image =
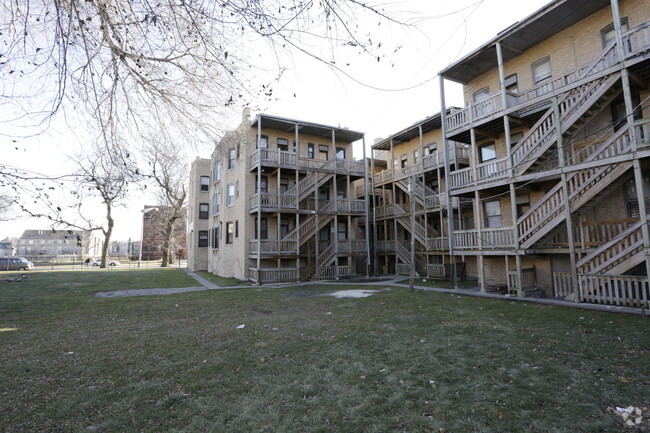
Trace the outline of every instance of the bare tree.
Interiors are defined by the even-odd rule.
[[[162,254],[162,267],[166,267],[173,262],[174,253],[177,247],[174,242],[175,232],[177,221],[182,220],[187,211],[185,205],[187,195],[188,167],[180,149],[170,141],[163,143],[157,143],[151,140],[144,153],[151,168],[151,175],[147,177],[153,180],[158,188],[156,195],[158,202],[165,211],[160,213],[164,219],[164,238]]]
[[[309,0],[203,0],[181,1],[163,0],[159,2],[117,0],[109,2],[102,0],[25,0],[4,2],[0,7],[0,44],[3,48],[0,66],[3,83],[1,103],[5,114],[0,118],[11,125],[46,128],[53,115],[62,110],[77,116],[90,116],[98,125],[98,136],[107,146],[114,147],[119,143],[118,137],[137,136],[140,127],[148,124],[173,125],[179,137],[194,141],[199,131],[205,137],[212,137],[218,112],[225,106],[273,96],[272,81],[280,76],[291,53],[300,53],[338,69],[334,54],[340,48],[373,55],[379,60],[383,57],[380,38],[374,40],[359,23],[361,14],[368,11],[376,25],[386,21],[395,22],[389,16],[365,1]],[[271,70],[270,60],[276,61]]]
[[[7,221],[12,219],[12,214],[13,198],[9,194],[5,193],[0,193],[0,221]]]
[[[101,267],[106,268],[111,237],[115,222],[113,215],[114,208],[123,205],[128,189],[130,175],[126,168],[127,164],[108,153],[96,148],[90,154],[79,156],[76,162],[79,168],[78,187],[76,194],[78,200],[75,205],[77,209],[77,218],[74,220],[61,217],[57,220],[58,224],[89,231],[100,231],[104,237],[101,256]],[[98,200],[102,203],[104,210],[104,222],[98,223],[84,208],[84,204],[94,199]]]

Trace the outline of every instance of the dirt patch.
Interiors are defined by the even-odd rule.
[[[371,296],[375,293],[379,293],[379,290],[358,289],[356,290],[345,290],[334,292],[327,294],[327,296],[333,296],[337,298],[363,298]]]

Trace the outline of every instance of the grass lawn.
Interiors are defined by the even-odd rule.
[[[608,406],[649,406],[650,400],[649,322],[647,318],[452,295],[395,287],[361,299],[338,299],[320,294],[346,289],[342,286],[307,286],[294,289],[257,287],[134,298],[95,298],[92,293],[105,290],[196,285],[180,270],[33,273],[23,283],[0,283],[0,344],[3,350],[0,359],[0,431],[17,432],[437,432],[613,432],[624,431],[620,419],[606,410]]]

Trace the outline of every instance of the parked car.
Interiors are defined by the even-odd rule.
[[[33,269],[33,263],[24,258],[20,257],[0,257],[0,271],[13,271],[17,270],[21,271],[25,271]]]
[[[115,266],[119,265],[119,263],[118,261],[108,260],[108,266]],[[101,266],[101,262],[102,263],[101,259],[97,259],[93,261],[92,265],[95,266]]]

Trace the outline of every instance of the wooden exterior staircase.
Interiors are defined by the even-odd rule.
[[[613,87],[620,77],[620,73],[615,73],[582,85],[567,92],[558,100],[560,115],[561,130],[563,134],[574,133],[585,125],[577,120],[586,114],[593,115],[603,109],[621,90]],[[557,140],[556,128],[557,124],[554,108],[550,108],[522,138],[512,150],[513,166],[515,173],[521,175],[533,166]]]
[[[519,231],[519,243],[522,248],[529,248],[565,219],[565,208],[568,200],[570,207],[570,211],[574,212],[589,201],[615,181],[632,167],[632,161],[604,165],[577,171],[568,176],[567,180],[569,197],[565,197],[561,182],[559,183],[517,220]],[[593,161],[628,152],[630,148],[627,127],[623,127],[582,161],[585,162]]]
[[[645,254],[642,231],[642,227],[645,222],[640,221],[630,227],[618,236],[608,242],[604,243],[581,259],[577,264],[578,272],[582,274],[622,274],[641,263],[645,260]]]

